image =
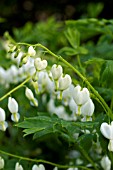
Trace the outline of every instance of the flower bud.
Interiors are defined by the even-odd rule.
[[[67,74],[66,73],[65,77],[60,77],[59,82],[59,90],[64,90],[68,88],[71,84],[72,82],[71,77]]]
[[[94,111],[94,105],[91,99],[89,99],[86,103],[81,106],[81,114],[84,116],[92,116],[92,115]]]
[[[4,167],[4,163],[5,165],[4,160],[0,155],[0,169],[3,169]]]
[[[41,58],[37,58],[34,60],[34,64],[37,71],[39,71],[44,70],[47,66],[47,61],[45,60],[41,60]]]
[[[36,54],[36,52],[32,46],[31,45],[28,49],[28,55],[33,56],[37,55]]]
[[[104,156],[101,161],[102,162],[100,162],[103,169],[106,170],[111,170],[111,162],[109,158],[107,157],[109,156]]]
[[[61,65],[58,65],[54,64],[51,69],[51,72],[54,80],[58,80],[62,74],[63,70]]]
[[[34,96],[32,91],[30,90],[32,89],[26,88],[25,93],[26,97],[30,100],[34,99]]]
[[[18,161],[15,166],[15,170],[23,170],[22,164],[21,166],[19,163]]]
[[[73,98],[77,105],[82,105],[87,102],[90,98],[90,96],[89,92],[87,88],[83,88],[82,91],[80,85],[77,85],[74,89],[73,94]]]
[[[17,113],[18,111],[18,105],[17,101],[13,98],[9,97],[8,102],[8,107],[9,111],[13,114],[13,113]]]

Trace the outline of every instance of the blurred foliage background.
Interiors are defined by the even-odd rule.
[[[93,1],[89,0],[86,1],[82,0],[81,1],[77,0],[59,0],[61,1],[53,0],[7,0],[1,0],[0,3],[0,17],[5,19],[0,19],[1,21],[5,21],[1,24],[0,29],[0,35],[1,35],[7,30],[11,32],[13,27],[19,27],[23,26],[26,22],[31,21],[29,22],[35,23],[39,21],[43,21],[47,20],[48,17],[53,16],[58,20],[76,19],[81,18],[92,17],[96,17],[109,19],[113,17],[112,8],[113,4],[112,0],[106,1],[108,0],[97,0]]]

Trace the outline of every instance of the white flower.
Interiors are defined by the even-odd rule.
[[[61,65],[58,65],[54,64],[51,69],[51,71],[53,79],[58,80],[62,74],[63,70]]]
[[[39,164],[37,167],[36,163],[34,166],[33,164],[32,170],[45,170],[45,168],[43,164]]]
[[[11,113],[12,113],[11,117],[12,121],[17,122],[18,122],[20,118],[20,114],[18,112],[18,105],[17,101],[13,98],[9,97],[8,102],[8,108]]]
[[[111,170],[111,162],[109,158],[107,157],[109,156],[104,156],[101,160],[101,165],[104,170]]]
[[[33,56],[37,55],[36,54],[36,52],[32,46],[31,45],[28,49],[28,55]]]
[[[67,74],[63,77],[61,76],[59,80],[59,90],[64,90],[68,88],[71,84],[72,82],[71,77]]]
[[[11,113],[17,113],[18,111],[18,105],[17,101],[13,98],[9,97],[8,102],[8,108]]]
[[[23,170],[22,164],[21,166],[18,162],[17,162],[15,166],[15,170]]]
[[[0,130],[5,131],[8,126],[7,122],[5,120],[5,112],[1,107],[0,109]]]
[[[30,100],[31,105],[32,105],[37,107],[38,105],[38,101],[34,96],[32,91],[30,90],[32,89],[26,88],[25,93],[26,97]]]
[[[1,107],[0,110],[0,122],[5,121],[5,112]]]
[[[75,101],[77,105],[82,105],[88,101],[90,97],[90,96],[89,92],[87,88],[83,88],[82,91],[80,85],[78,85],[74,88],[73,93],[73,98]]]
[[[55,166],[53,170],[58,170],[57,166],[56,168]]]
[[[90,98],[86,103],[82,105],[80,109],[81,109],[81,114],[84,116],[92,116],[92,115],[94,111],[94,105],[92,100]]]
[[[0,169],[3,169],[4,167],[4,163],[5,165],[4,160],[0,155]]]
[[[41,58],[37,58],[34,60],[34,64],[37,71],[39,71],[44,70],[47,66],[47,61],[45,60],[41,60]]]
[[[112,120],[111,124],[109,124],[105,122],[102,123],[100,129],[101,132],[105,138],[112,140],[113,138],[113,122]]]
[[[34,96],[32,91],[30,91],[32,90],[27,87],[25,91],[25,93],[26,97],[30,100],[34,99]]]
[[[108,145],[108,149],[109,151],[113,151],[113,120],[110,125],[108,123],[104,122],[101,124],[100,130],[103,136],[108,139],[110,140]]]

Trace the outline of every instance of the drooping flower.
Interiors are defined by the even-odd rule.
[[[41,58],[36,58],[34,61],[34,65],[37,71],[39,71],[44,70],[47,66],[48,62],[47,64],[47,60],[41,60]]]
[[[73,92],[72,96],[73,94],[73,98],[77,105],[82,105],[86,103],[90,98],[90,96],[89,92],[87,88],[83,88],[81,91],[81,87],[82,86],[78,85],[74,88]]]
[[[90,98],[86,103],[81,106],[80,111],[81,109],[81,114],[84,116],[90,116],[88,117],[92,116],[93,112],[94,114],[94,104],[92,100]]]
[[[12,113],[11,117],[12,121],[17,122],[18,122],[20,118],[20,114],[18,112],[18,104],[16,100],[14,98],[10,97],[9,96],[8,103],[8,108],[11,113]]]
[[[1,107],[0,109],[0,130],[5,131],[8,126],[8,124],[5,120],[6,115],[5,117],[5,112]]]
[[[66,74],[63,78],[63,76],[60,77],[59,82],[59,90],[61,90],[61,91],[66,89],[71,85],[72,81],[71,77],[69,76],[71,75]]]
[[[104,121],[101,125],[100,130],[102,134],[105,138],[109,139],[108,150],[113,152],[113,122],[112,120],[111,124],[109,124],[105,122]]]
[[[0,169],[3,169],[5,164],[4,160],[0,155]]]
[[[51,69],[52,76],[54,80],[58,80],[62,74],[63,70],[61,65],[58,65],[54,64]]]
[[[23,170],[22,164],[21,166],[19,163],[18,161],[15,166],[15,170]]]
[[[33,165],[32,170],[45,170],[45,168],[43,164],[35,165],[37,164]]]
[[[27,86],[25,92],[26,97],[30,100],[31,104],[31,105],[36,106],[38,106],[38,101],[34,96],[33,92],[31,90],[31,88],[30,90]]]
[[[36,54],[36,52],[32,46],[31,45],[28,49],[28,55],[31,56],[35,56]]]
[[[100,162],[103,169],[106,170],[111,170],[111,162],[107,155],[105,156],[101,159],[101,162]]]

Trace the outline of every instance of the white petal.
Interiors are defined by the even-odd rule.
[[[106,170],[111,170],[111,162],[109,158],[107,157],[109,156],[104,156],[101,161],[102,162],[100,162],[103,169]]]
[[[36,52],[32,46],[31,45],[28,49],[28,54],[31,56],[35,56],[36,54]]]
[[[0,122],[3,121],[5,121],[5,112],[1,107],[0,109]]]
[[[67,74],[66,73],[65,77],[60,77],[59,82],[59,90],[64,90],[68,88],[71,84],[72,82],[71,77]]]
[[[9,97],[8,102],[8,109],[9,109],[11,113],[17,113],[18,111],[18,105],[17,101],[13,98]]]
[[[111,126],[107,123],[105,122],[101,124],[100,130],[104,137],[108,139],[111,139],[111,135],[113,132],[111,130]]]
[[[51,69],[51,74],[52,72],[53,79],[58,80],[62,74],[63,70],[61,65],[58,65],[58,66],[55,64],[54,64]]]
[[[94,112],[94,105],[91,99],[89,99],[86,103],[81,106],[81,114],[84,116],[92,116],[92,115]]]
[[[34,96],[32,91],[30,90],[32,89],[26,88],[25,93],[26,97],[30,100],[34,99]]]
[[[18,162],[17,162],[15,166],[15,170],[23,170],[22,164],[21,166]]]
[[[11,116],[11,120],[15,122],[18,122],[20,118],[20,114],[18,113],[13,113]]]
[[[5,165],[4,160],[0,155],[0,169],[3,169],[4,167],[4,163]]]

